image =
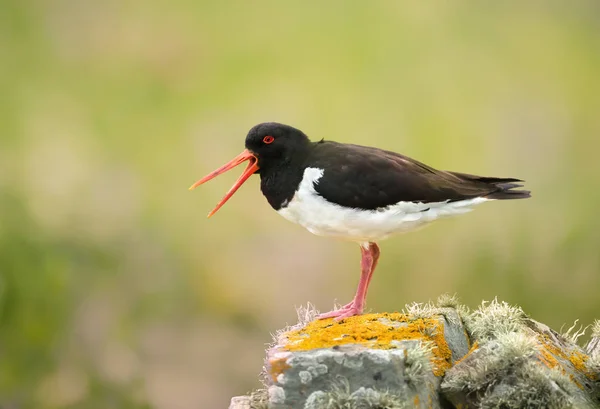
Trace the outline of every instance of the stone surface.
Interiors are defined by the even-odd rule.
[[[441,377],[454,361],[462,357],[469,349],[469,340],[458,314],[449,308],[446,316],[436,313],[414,319],[405,314],[370,314],[349,318],[339,323],[332,320],[314,321],[305,326],[294,327],[281,334],[276,345],[268,351],[267,368],[269,399],[269,407],[274,409],[293,408],[313,409],[326,407],[324,403],[333,399],[359,402],[357,407],[382,407],[381,402],[411,402],[414,408],[441,408],[437,392]]]

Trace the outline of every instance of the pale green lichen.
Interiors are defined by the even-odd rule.
[[[512,306],[505,302],[500,303],[495,299],[490,302],[483,301],[479,308],[470,314],[470,319],[465,322],[468,331],[475,340],[487,340],[496,338],[501,335],[513,332],[517,332],[521,330],[527,317],[523,310],[519,307]]]
[[[447,294],[441,294],[436,301],[436,303],[437,307],[442,308],[451,308],[455,309],[460,305],[458,297],[456,294],[451,295]]]
[[[478,354],[477,366],[472,366],[468,371],[464,370],[453,373],[452,377],[445,380],[445,386],[450,389],[455,390],[481,390],[485,389],[489,383],[507,376],[513,367],[523,363],[536,352],[536,346],[535,339],[524,334],[514,332],[500,335],[496,340],[487,342],[480,347],[474,350],[471,354]]]
[[[592,337],[586,347],[586,351],[589,353],[588,367],[591,373],[595,374],[595,379],[600,383],[600,320],[596,320],[592,327]]]
[[[512,374],[506,374],[520,380],[512,383],[502,383],[501,390],[498,386],[490,385],[483,394],[478,406],[483,409],[494,409],[498,408],[509,409],[536,408],[558,409],[583,408],[580,402],[576,407],[572,397],[577,392],[572,390],[573,386],[567,377],[558,370],[541,370],[539,366],[527,361],[524,365],[514,369]]]
[[[437,314],[438,311],[436,306],[432,302],[424,303],[420,303],[414,302],[406,305],[402,312],[411,317],[411,319],[428,318],[432,316]]]
[[[267,389],[261,389],[254,390],[250,395],[251,403],[250,409],[268,409],[268,393]]]
[[[575,400],[577,396],[581,396],[580,386],[574,378],[567,373],[562,365],[557,359],[557,352],[561,359],[568,360],[578,371],[583,371],[584,355],[575,350],[568,355],[542,335],[531,335],[524,331],[500,334],[493,340],[482,341],[482,345],[469,353],[470,362],[466,362],[467,358],[460,363],[467,366],[456,371],[444,380],[444,388],[452,392],[467,391],[471,394],[479,396],[478,407],[485,408],[496,408],[515,409],[528,407],[557,409],[562,408],[592,408],[585,402]],[[542,366],[532,357],[537,357],[544,365]]]
[[[438,315],[444,316],[448,322],[450,322],[456,325],[461,325],[460,315],[457,310],[459,303],[457,296],[453,295],[444,294],[437,298],[436,304],[430,301],[425,303],[419,303],[415,302],[410,304],[406,304],[402,312],[408,315],[412,319],[427,318]]]
[[[407,409],[413,406],[408,403],[402,392],[381,391],[374,389],[361,387],[352,394],[355,398],[355,404],[353,409]]]
[[[531,356],[537,351],[537,344],[535,338],[526,334],[521,332],[509,333],[499,335],[496,339],[501,348],[504,358],[508,360],[529,358]]]
[[[600,338],[600,319],[596,320],[595,320],[591,327],[591,332],[592,332],[591,336],[595,338]]]
[[[576,319],[571,327],[568,328],[567,331],[561,334],[565,339],[569,340],[572,344],[577,344],[579,338],[585,334],[587,330],[590,326],[583,327],[583,325],[578,325],[579,319]],[[562,327],[561,330],[562,333]]]
[[[431,374],[433,370],[432,366],[433,356],[433,351],[436,347],[432,342],[422,341],[417,343],[414,347],[405,349],[405,373],[408,383],[415,385],[419,385],[426,381],[427,377]]]
[[[339,376],[331,386],[328,391],[317,391],[312,393],[305,402],[304,409],[406,409],[410,407],[407,402],[406,396],[403,391],[382,391],[375,389],[362,387],[351,393],[348,380]]]
[[[592,362],[595,366],[595,368],[600,368],[600,320],[595,320],[591,327],[591,338],[586,346],[586,350],[590,356]],[[597,373],[600,372],[600,369],[597,369]]]
[[[316,319],[319,314],[319,312],[313,304],[307,302],[307,306],[300,306],[296,308],[296,311],[298,319],[298,325],[303,326],[307,325],[310,322]]]
[[[465,370],[453,374],[451,378],[445,380],[445,387],[456,391],[467,390],[473,393],[482,393],[478,405],[482,408],[495,408],[516,409],[529,407],[554,409],[575,407],[571,396],[577,396],[576,387],[568,376],[557,367],[551,369],[540,367],[531,357],[538,353],[538,345],[535,337],[519,332],[500,334],[496,340],[489,341],[473,353],[481,354],[477,357],[477,364]],[[500,380],[512,380],[512,381],[496,383]],[[580,402],[577,407],[582,407]]]

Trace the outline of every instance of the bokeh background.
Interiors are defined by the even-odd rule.
[[[225,408],[230,398],[256,388],[269,333],[295,321],[295,307],[311,301],[322,311],[351,298],[359,275],[359,250],[355,244],[316,237],[278,216],[261,196],[258,178],[252,178],[213,219],[204,218],[242,170],[225,175],[190,193],[188,185],[242,151],[246,131],[260,121],[278,121],[299,127],[314,139],[325,138],[397,150],[441,169],[525,179],[534,196],[529,200],[486,204],[467,216],[442,221],[420,231],[383,242],[381,263],[372,283],[368,308],[377,311],[401,309],[407,302],[432,300],[442,293],[457,293],[471,308],[494,297],[521,305],[529,314],[558,330],[578,318],[583,326],[600,317],[600,159],[600,6],[597,1],[549,2],[253,1],[3,0],[0,13],[0,408]]]

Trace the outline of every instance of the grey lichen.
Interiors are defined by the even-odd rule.
[[[600,338],[600,319],[596,320],[595,320],[591,327],[591,332],[592,332],[591,336],[596,338]]]
[[[300,306],[296,308],[296,311],[298,319],[298,326],[304,326],[309,323],[316,319],[319,314],[319,312],[313,304],[309,303],[305,306]]]
[[[327,408],[330,402],[330,398],[329,394],[323,391],[315,391],[309,395],[304,405],[304,409],[314,409]]]
[[[351,393],[348,381],[340,376],[328,391],[317,391],[312,393],[305,402],[304,409],[406,409],[410,407],[406,403],[406,397],[402,391],[395,393],[388,391],[381,391],[371,388],[362,387]]]
[[[459,312],[457,309],[459,305],[459,301],[456,295],[442,294],[434,303],[430,301],[426,303],[419,303],[415,302],[410,304],[406,304],[402,312],[408,315],[412,319],[422,319],[429,318],[436,315],[442,315],[449,321],[456,325],[460,325],[460,312],[457,316],[456,312]]]
[[[503,383],[498,386],[492,385],[484,392],[478,406],[483,409],[495,409],[499,408],[508,409],[536,408],[559,409],[576,409],[574,403],[567,391],[572,385],[568,378],[558,370],[542,371],[539,366],[529,361],[511,375],[522,382]],[[576,406],[583,409],[581,405]]]
[[[347,379],[338,375],[334,383],[333,381],[330,388],[326,393],[327,397],[327,406],[324,406],[323,409],[349,409],[353,407],[355,402],[351,395],[349,383]]]
[[[417,319],[428,318],[436,314],[437,308],[434,304],[430,302],[426,303],[420,303],[414,302],[406,305],[402,312],[408,315],[413,319]]]
[[[379,391],[374,389],[361,387],[352,394],[355,399],[355,409],[403,409],[411,407],[406,403],[406,399],[401,392],[396,394],[389,391]]]
[[[513,368],[522,363],[536,352],[536,345],[534,339],[522,333],[516,333],[501,334],[496,340],[486,343],[473,353],[478,357],[476,365],[469,366],[469,370],[454,371],[451,376],[447,376],[444,382],[445,387],[452,390],[468,390],[472,391],[479,390],[485,390],[490,383],[497,379],[502,379],[510,375]]]
[[[254,391],[250,394],[251,405],[251,409],[268,409],[268,402],[269,398],[268,396],[268,392],[266,388],[262,388]]]
[[[595,320],[591,327],[591,338],[586,347],[586,351],[589,355],[589,359],[587,365],[591,373],[595,374],[596,380],[600,384],[600,320]]]
[[[561,335],[572,343],[577,344],[579,338],[585,334],[587,330],[590,326],[585,327],[582,325],[578,325],[579,320],[577,318],[571,327],[568,328],[566,332],[562,333]],[[562,327],[561,330],[562,332]]]
[[[600,379],[600,320],[595,320],[591,327],[591,338],[585,348],[591,359],[590,365],[597,371],[595,372],[599,374]]]
[[[496,338],[501,335],[520,331],[522,328],[527,317],[523,310],[519,307],[512,306],[505,302],[499,302],[495,299],[489,302],[484,301],[479,308],[470,314],[470,319],[465,322],[468,331],[475,340],[483,341]]]
[[[516,409],[529,407],[554,409],[563,408],[573,408],[574,403],[571,397],[577,394],[576,388],[567,375],[562,372],[557,368],[550,370],[541,366],[529,358],[537,352],[537,345],[534,337],[521,333],[516,332],[499,335],[496,340],[487,342],[477,351],[478,357],[474,365],[469,366],[468,370],[456,371],[446,378],[444,382],[444,388],[456,391],[466,390],[481,396],[478,405],[482,408],[495,408]]]
[[[525,334],[525,333],[516,332],[514,333],[508,333],[499,335],[496,339],[496,341],[500,347],[501,351],[498,355],[504,359],[510,361],[528,358],[537,352],[537,342],[534,337]]]
[[[436,306],[440,308],[451,308],[455,309],[460,305],[458,297],[456,294],[451,295],[447,294],[441,294],[436,301]]]
[[[405,373],[408,383],[415,385],[419,385],[426,381],[427,377],[432,373],[432,351],[435,346],[429,342],[422,342],[420,341],[415,343],[414,347],[405,349],[405,367],[406,365]]]

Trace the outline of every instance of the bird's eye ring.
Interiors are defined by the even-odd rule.
[[[271,144],[274,140],[275,138],[272,136],[268,136],[270,135],[263,137],[263,142],[266,144]]]

